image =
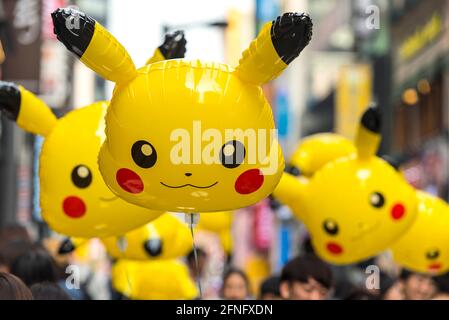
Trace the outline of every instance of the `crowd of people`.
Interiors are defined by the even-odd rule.
[[[327,300],[331,299],[348,300],[449,300],[449,278],[445,276],[433,277],[404,270],[395,276],[382,271],[379,276],[378,285],[368,288],[365,282],[358,286],[350,285],[341,278],[341,270],[324,262],[311,252],[306,252],[292,259],[284,265],[280,273],[270,276],[261,283],[258,292],[251,292],[252,287],[248,276],[242,270],[232,266],[232,259],[228,259],[228,264],[223,275],[220,293],[220,298],[226,300],[274,300],[278,299],[291,300]],[[50,250],[43,244],[33,242],[26,228],[18,225],[13,225],[2,229],[0,233],[0,300],[85,300],[92,299],[84,288],[74,290],[66,287],[66,272],[67,265],[56,260]],[[193,251],[185,258],[190,271],[192,279],[196,281],[201,278],[208,257],[205,251],[198,249],[196,259]],[[111,299],[124,299],[123,295],[119,295],[111,289]]]

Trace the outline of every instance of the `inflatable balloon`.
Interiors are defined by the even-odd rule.
[[[226,254],[229,255],[232,253],[232,247],[233,249],[231,226],[232,228],[233,216],[234,212],[230,211],[225,212],[209,213],[201,213],[200,216],[199,222],[197,226],[197,230],[205,230],[216,234],[220,237],[220,242]]]
[[[104,78],[116,84],[110,107],[106,116],[106,138],[99,155],[99,165],[103,178],[111,190],[121,198],[131,203],[151,209],[186,213],[223,211],[236,209],[254,204],[270,194],[280,179],[284,166],[282,153],[274,133],[275,129],[271,108],[263,93],[261,85],[279,76],[309,43],[312,35],[312,21],[306,14],[288,13],[265,25],[257,38],[244,53],[239,65],[235,69],[227,65],[197,61],[173,60],[156,63],[137,69],[126,50],[113,36],[91,17],[73,9],[58,9],[52,14],[55,32],[59,40],[87,66]],[[69,30],[67,21],[73,19],[81,21],[81,28]]]
[[[187,255],[192,250],[193,244],[192,237],[188,226],[177,218],[169,214],[165,214],[142,227],[127,233],[122,237],[112,237],[101,239],[106,248],[109,255],[116,259],[123,258],[137,260],[171,259]]]
[[[364,114],[359,125],[355,141],[356,152],[330,161],[323,166],[317,166],[318,170],[309,177],[304,176],[296,177],[285,172],[274,193],[275,197],[291,208],[296,217],[304,223],[311,235],[312,245],[319,256],[329,262],[339,265],[356,263],[373,256],[388,248],[391,244],[404,234],[414,221],[417,214],[417,203],[416,192],[394,168],[376,155],[380,140],[381,117],[377,108],[370,107]]]
[[[418,191],[417,194],[419,202],[417,219],[407,232],[396,242],[391,247],[394,259],[400,265],[410,270],[420,273],[427,273],[433,275],[437,275],[447,273],[449,269],[449,207],[447,203],[438,198],[423,192]]]
[[[123,234],[157,218],[162,212],[147,210],[123,201],[112,193],[104,182],[98,169],[97,158],[100,147],[105,138],[104,129],[104,118],[108,106],[108,102],[98,102],[83,108],[72,111],[60,119],[56,118],[49,107],[45,103],[23,87],[8,82],[0,82],[0,110],[20,127],[26,131],[43,136],[44,140],[40,157],[39,175],[40,179],[40,201],[43,218],[53,230],[68,236],[81,237],[105,237]],[[182,31],[167,35],[164,42],[155,52],[150,61],[155,61],[168,57],[176,57],[183,56],[185,51],[185,41]],[[66,254],[71,241],[67,241],[65,248],[61,247],[60,252]]]
[[[328,162],[357,152],[353,142],[346,138],[340,135],[332,133],[320,133],[304,138],[291,157],[289,164],[290,168],[302,175],[310,177]]]
[[[140,300],[164,300],[193,299],[198,296],[195,284],[190,278],[189,272],[186,266],[180,262],[173,260],[143,261],[122,259],[115,263],[112,269],[112,282],[114,289],[123,295],[131,299]]]

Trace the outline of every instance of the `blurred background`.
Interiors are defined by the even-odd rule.
[[[165,32],[183,28],[188,42],[186,58],[218,61],[236,65],[242,52],[256,35],[262,24],[287,11],[307,11],[314,20],[314,35],[311,44],[281,77],[264,88],[273,107],[282,147],[287,159],[301,137],[320,132],[336,132],[351,138],[360,115],[370,101],[377,101],[385,116],[381,154],[389,154],[402,164],[407,180],[418,188],[448,200],[449,58],[449,1],[443,0],[217,0],[171,0],[157,1],[135,0],[0,0],[1,79],[19,83],[40,96],[59,115],[97,100],[109,99],[113,85],[104,81],[71,56],[54,37],[50,13],[59,7],[76,6],[106,26],[127,49],[138,66],[143,65],[163,39]],[[238,212],[234,216],[232,229],[233,241],[232,264],[246,271],[256,291],[261,280],[278,271],[292,257],[308,249],[306,232],[286,207],[272,207],[267,200],[255,206]],[[37,168],[41,139],[23,132],[13,123],[2,117],[0,125],[0,228],[15,223],[26,226],[35,239],[44,239],[51,234],[40,216]],[[209,297],[218,296],[223,269],[229,260],[217,236],[199,231],[195,242],[208,253],[208,272],[203,284]],[[109,271],[104,252],[99,243],[94,241],[90,250],[81,259],[103,283]],[[91,292],[94,298],[109,298],[98,286]]]

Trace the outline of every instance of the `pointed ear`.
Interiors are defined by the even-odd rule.
[[[118,83],[125,83],[133,79],[137,76],[137,70],[131,58],[126,50],[102,25],[86,14],[71,8],[65,8],[63,9],[58,9],[52,13],[52,17],[54,26],[54,31],[59,41],[63,43],[67,49],[77,55],[82,62],[87,66],[105,79]]]
[[[312,35],[313,22],[307,14],[291,13],[285,13],[274,21],[265,24],[258,36],[244,52],[235,72],[244,81],[259,85],[269,82],[279,76],[285,69],[302,51],[310,42]]]
[[[375,156],[380,144],[381,140],[381,130],[382,120],[380,111],[376,104],[372,104],[364,113],[359,124],[356,134],[355,141],[355,145],[357,149],[358,157],[361,159],[367,159],[372,156]]]
[[[0,110],[11,120],[16,122],[19,127],[30,133],[46,136],[51,132],[57,123],[57,119],[49,107],[32,93],[22,87],[12,83],[0,81]]]
[[[163,44],[156,49],[153,55],[146,63],[146,65],[157,62],[165,60],[176,59],[181,59],[185,57],[186,49],[186,40],[183,31],[178,30],[172,33],[165,34],[165,39]]]

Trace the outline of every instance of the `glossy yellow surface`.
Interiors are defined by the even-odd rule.
[[[108,190],[98,170],[97,159],[98,151],[104,139],[104,117],[107,107],[107,102],[98,102],[84,108],[72,111],[57,121],[49,107],[30,92],[21,87],[21,102],[20,111],[17,122],[20,127],[30,132],[45,136],[40,157],[40,200],[43,218],[53,230],[68,236],[81,237],[102,237],[122,234],[138,227],[158,217],[161,213],[132,205],[120,199]],[[82,166],[80,173],[91,177],[91,182],[81,188],[75,184],[72,175],[77,166]]]
[[[188,226],[177,218],[169,214],[165,214],[148,224],[127,233],[122,237],[113,237],[102,239],[109,255],[116,259],[121,258],[136,260],[152,260],[156,259],[160,260],[167,259],[171,259],[187,255],[193,249],[193,243],[191,234]],[[146,243],[150,244],[149,241],[153,241],[156,246],[160,246],[160,251],[158,250],[153,254],[149,252],[145,249]]]
[[[380,141],[380,135],[374,133],[359,125],[358,131],[355,141],[357,152],[330,161],[315,172],[312,177],[302,176],[298,178],[285,173],[282,178],[274,193],[277,198],[291,208],[296,217],[304,223],[311,235],[312,243],[317,254],[326,261],[339,265],[355,263],[364,260],[377,254],[384,250],[406,232],[415,220],[417,212],[417,203],[416,192],[394,168],[375,155]]]
[[[352,154],[357,152],[353,142],[346,138],[340,135],[332,133],[320,133],[304,138],[300,143],[290,159],[290,164],[300,169],[301,175],[310,176],[321,168],[327,163],[338,158]]]
[[[232,228],[233,216],[234,212],[229,212],[205,213],[201,213],[200,216],[199,222],[197,226],[198,230],[204,230],[209,231],[218,235],[220,239],[220,242],[224,250],[227,254],[231,254],[233,246],[231,228]]]
[[[419,211],[416,221],[406,233],[395,243],[391,247],[394,259],[397,263],[410,270],[421,273],[427,273],[433,275],[443,274],[449,271],[449,207],[447,203],[438,198],[423,192],[418,192],[418,196],[419,202],[418,207]]]
[[[184,300],[194,299],[197,295],[197,290],[195,284],[190,278],[187,267],[183,264],[175,260],[145,261],[120,260],[112,267],[112,280],[113,286],[117,291],[131,299],[140,300],[171,300],[186,299]]]
[[[284,166],[283,156],[276,138],[270,139],[274,125],[271,107],[264,95],[260,85],[278,76],[287,67],[274,49],[269,32],[271,21],[265,27],[259,36],[244,53],[239,65],[236,69],[224,64],[196,61],[174,60],[153,63],[137,70],[124,47],[97,22],[94,35],[81,61],[106,79],[117,82],[106,118],[106,140],[99,153],[99,166],[105,182],[116,195],[129,202],[149,209],[180,212],[214,212],[232,210],[254,204],[270,194],[280,179]],[[220,162],[220,153],[225,144],[236,139],[245,146],[246,156],[243,163],[232,169],[224,167]],[[146,156],[157,155],[157,160],[149,168],[138,165],[132,155],[133,146],[140,141],[145,141],[146,145],[141,151]],[[240,130],[243,134],[236,137],[229,134],[229,130]],[[256,136],[256,143],[250,143],[247,130]],[[179,156],[188,154],[180,161]],[[260,131],[266,138],[260,136]]]

